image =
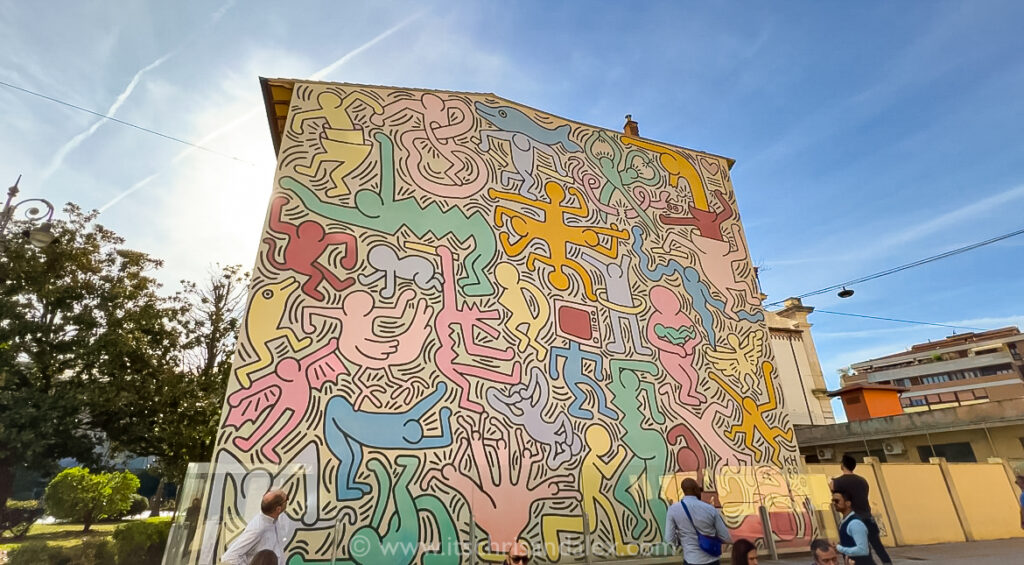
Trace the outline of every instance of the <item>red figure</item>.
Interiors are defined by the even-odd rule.
[[[331,287],[340,292],[355,283],[353,278],[340,279],[325,266],[317,262],[328,246],[345,244],[345,254],[341,260],[341,266],[346,269],[354,268],[357,261],[356,248],[356,238],[351,234],[339,232],[327,234],[322,226],[313,220],[306,220],[296,226],[283,220],[283,207],[289,203],[288,197],[278,196],[272,202],[269,224],[269,231],[285,237],[289,240],[283,249],[284,262],[279,262],[275,259],[277,252],[277,241],[269,236],[263,240],[268,245],[267,260],[275,269],[293,271],[307,276],[308,280],[302,286],[302,291],[310,297],[321,302],[325,297],[317,288],[325,279]]]
[[[722,208],[720,212],[706,211],[692,206],[689,211],[690,217],[676,216],[669,216],[662,213],[659,218],[663,224],[670,226],[692,226],[697,228],[699,234],[704,237],[720,241],[724,241],[721,225],[733,217],[734,212],[728,201],[722,192],[713,191]]]

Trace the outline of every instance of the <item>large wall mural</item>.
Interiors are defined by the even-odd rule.
[[[532,544],[538,561],[572,560],[568,547],[586,541],[621,556],[654,551],[662,537],[666,507],[677,499],[680,477],[697,476],[728,503],[726,518],[740,533],[760,527],[755,507],[766,500],[756,473],[783,476],[797,467],[794,438],[778,391],[756,282],[741,227],[725,159],[560,119],[489,95],[300,82],[295,85],[281,140],[277,175],[227,397],[195,563],[215,563],[272,485],[292,494],[286,517],[297,530],[288,548],[289,565],[451,563],[500,560],[502,551],[518,539]],[[789,537],[810,538],[811,528],[799,494],[789,493],[780,523]]]

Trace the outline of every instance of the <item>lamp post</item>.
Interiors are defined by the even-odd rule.
[[[47,200],[39,198],[23,200],[19,202],[12,202],[19,192],[18,185],[20,181],[21,174],[8,191],[8,196],[0,215],[0,248],[2,248],[3,242],[6,238],[6,230],[18,207],[30,203],[36,203],[43,206],[45,210],[38,206],[32,206],[25,211],[25,218],[32,222],[42,222],[37,225],[22,231],[21,235],[37,248],[44,248],[53,241],[55,237],[51,230],[51,222],[54,211],[54,205]]]

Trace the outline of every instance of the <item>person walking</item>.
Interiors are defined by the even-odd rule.
[[[732,544],[731,565],[758,565],[758,552],[755,544],[751,541],[747,539],[738,539]]]
[[[684,498],[667,510],[664,540],[669,544],[683,549],[684,565],[718,565],[720,561],[722,543],[731,543],[732,539],[719,511],[714,507],[700,500],[701,486],[692,478],[685,478],[681,485]]]
[[[288,503],[288,496],[284,491],[275,489],[268,492],[263,496],[261,503],[261,512],[248,523],[244,531],[231,543],[222,557],[221,562],[228,565],[248,565],[261,550],[271,550],[280,562],[284,562],[284,549],[293,532],[295,524],[283,515]]]
[[[881,561],[883,565],[891,565],[892,561],[880,538],[880,530],[877,523],[872,515],[869,500],[869,491],[870,487],[866,479],[854,473],[857,463],[855,458],[848,454],[844,454],[841,460],[841,468],[842,474],[832,480],[832,490],[840,489],[852,496],[853,511],[861,518],[868,530],[868,536],[870,547]]]
[[[813,559],[812,565],[839,565],[838,555],[833,544],[827,540],[819,539],[813,539],[810,545],[810,549]]]
[[[1022,529],[1024,529],[1024,468],[1021,471],[1017,473],[1015,481],[1017,485],[1022,491],[1018,501],[1020,506],[1020,524]]]
[[[843,517],[839,530],[839,543],[836,547],[836,551],[847,557],[847,562],[853,565],[876,565],[872,558],[868,540],[868,529],[862,518],[854,512],[850,494],[841,490],[833,490],[832,502],[833,506]]]

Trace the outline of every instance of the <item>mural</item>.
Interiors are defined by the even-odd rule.
[[[748,536],[759,523],[757,504],[768,503],[784,541],[811,537],[811,521],[784,476],[798,465],[793,435],[779,396],[757,288],[724,159],[578,124],[487,95],[297,82],[282,135],[276,179],[218,439],[197,564],[214,564],[272,484],[291,493],[285,520],[295,531],[287,550],[289,565],[343,563],[366,565],[495,561],[517,539],[531,544],[539,561],[572,560],[583,540],[614,557],[657,552],[668,505],[677,500],[679,477],[696,475],[721,496],[729,526]],[[779,486],[765,490],[754,475]]]

